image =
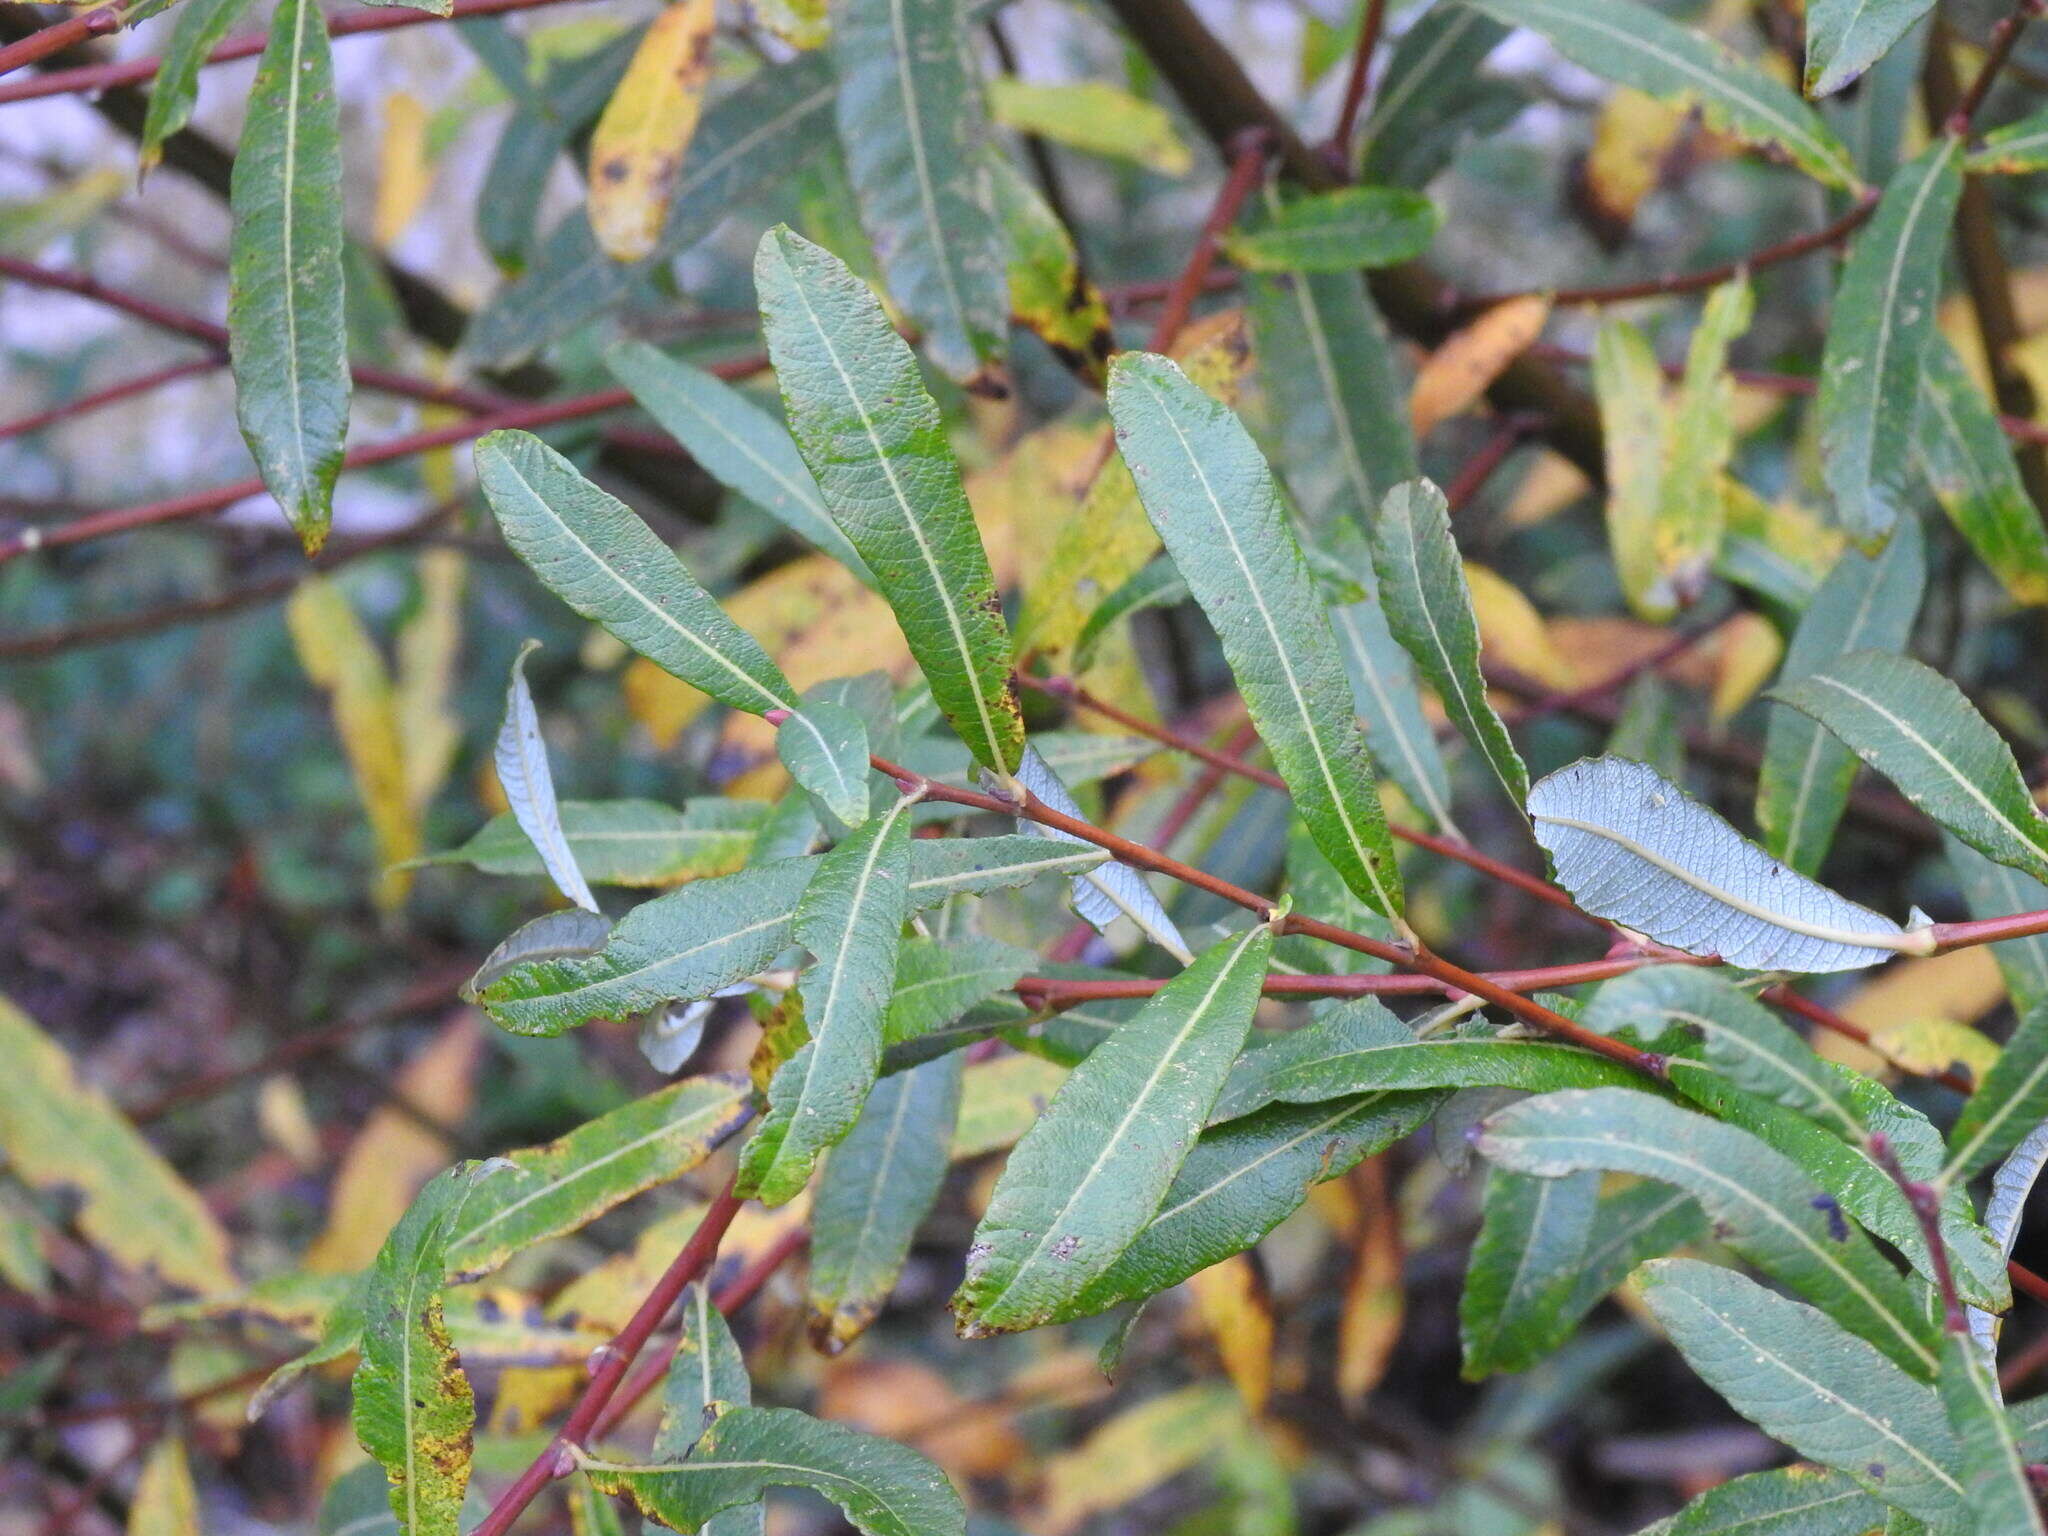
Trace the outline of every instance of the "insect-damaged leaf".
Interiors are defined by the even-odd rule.
[[[968,1251],[967,1274],[952,1303],[962,1331],[969,1336],[1033,1327],[1048,1321],[1112,1264],[1145,1226],[1192,1147],[1244,1039],[1270,954],[1272,934],[1262,925],[1208,949],[1080,1064],[1010,1156]]]
[[[1402,910],[1399,875],[1336,641],[1269,469],[1241,422],[1164,356],[1126,353],[1113,364],[1109,400],[1117,438],[1148,515],[1213,626],[1251,715],[1316,842],[1356,894],[1390,918]]]
[[[1068,367],[1099,385],[1106,360],[1115,347],[1109,312],[1103,295],[1083,269],[1071,233],[1021,169],[999,154],[987,157],[994,205],[1008,250],[1006,270],[1011,319],[1040,337]]]
[[[314,0],[283,0],[273,15],[232,171],[228,323],[238,422],[265,485],[276,498],[309,554],[322,547],[331,521],[333,487],[341,466],[351,390],[344,302],[344,242],[339,105],[335,94],[326,24]]]
[[[1559,881],[1586,911],[1631,926],[1662,943],[1747,969],[1784,969],[1809,973],[1875,965],[1896,952],[1925,952],[1921,940],[1882,915],[1849,901],[1777,862],[1706,807],[1648,767],[1618,757],[1584,759],[1539,781],[1527,802],[1538,840],[1550,854]]]
[[[402,1536],[455,1536],[470,1473],[474,1400],[444,1323],[442,1303],[447,1246],[473,1184],[495,1172],[493,1163],[456,1165],[436,1176],[418,1196],[386,1240],[365,1279],[361,1299],[362,1327],[361,1358],[353,1379],[353,1423],[362,1446],[384,1469],[390,1484],[390,1502]]]
[[[1822,1312],[1773,1293],[1734,1271],[1686,1259],[1659,1259],[1645,1267],[1644,1298],[1690,1365],[1741,1413],[1806,1457],[1840,1471],[1870,1494],[1945,1531],[1970,1529],[1963,1515],[1961,1486],[1952,1474],[1958,1449],[1934,1389],[1913,1380]]]
[[[678,1461],[625,1464],[586,1457],[578,1465],[600,1491],[629,1497],[643,1514],[675,1530],[695,1531],[718,1512],[758,1501],[769,1487],[808,1487],[834,1502],[857,1528],[871,1536],[965,1536],[965,1511],[943,1472],[923,1456],[905,1446],[786,1408],[733,1407],[721,1414]]]
[[[713,0],[671,0],[643,35],[591,138],[588,211],[597,246],[617,262],[635,262],[652,254],[667,218],[670,200],[699,117],[708,80],[715,19]]]
[[[756,254],[755,275],[766,336],[795,438],[836,522],[874,572],[941,709],[981,765],[1007,774],[1016,771],[1025,730],[1009,676],[1010,645],[991,571],[936,404],[924,387],[914,356],[893,330],[870,290],[830,253],[780,226],[764,235]]]

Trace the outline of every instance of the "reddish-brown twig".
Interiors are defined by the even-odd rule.
[[[2044,10],[2044,0],[2022,0],[2018,7],[1994,25],[1986,46],[1984,59],[1966,92],[1943,124],[1943,132],[1957,138],[1966,138],[1994,82],[2011,57],[2025,24]]]
[[[1247,130],[1234,141],[1229,172],[1201,228],[1183,270],[1170,287],[1148,341],[1148,349],[1156,353],[1169,350],[1187,319],[1194,301],[1206,285],[1218,243],[1260,181],[1271,150],[1270,136],[1259,130]]]
[[[90,413],[121,401],[144,395],[189,377],[214,372],[226,365],[226,357],[217,354],[163,367],[0,425],[0,440],[6,440],[36,432],[63,421]]]
[[[619,1334],[597,1354],[588,1382],[559,1433],[498,1499],[470,1536],[502,1536],[539,1493],[574,1468],[574,1452],[582,1447],[650,1337],[658,1329],[687,1286],[701,1277],[714,1261],[721,1240],[743,1203],[730,1181],[712,1203],[686,1244]]]
[[[1384,22],[1385,0],[1367,0],[1358,38],[1354,47],[1338,116],[1332,132],[1324,147],[1325,154],[1338,174],[1348,179],[1357,124],[1366,97],[1372,62]]]
[[[1701,624],[1670,636],[1655,648],[1591,684],[1572,689],[1547,692],[1514,708],[1504,716],[1508,724],[1517,725],[1555,713],[1571,711],[1616,693],[1645,673],[1660,669],[1715,633],[1719,619],[1712,623]]]
[[[154,77],[164,61],[158,56],[78,67],[0,86],[0,104],[49,96],[97,91],[144,82]],[[330,36],[341,37],[467,17],[491,15],[560,3],[565,0],[454,0],[451,17],[408,8],[350,10],[329,20]],[[204,63],[211,65],[257,56],[265,47],[266,35],[258,31],[226,40],[208,54]],[[43,50],[39,57],[60,49],[75,38]]]
[[[1766,988],[1760,994],[1762,999],[1798,1016],[1821,1028],[1853,1041],[1881,1056],[1886,1055],[1868,1030],[1800,993],[1787,984],[1779,983]],[[1901,1067],[1919,1076],[1924,1076],[1966,1096],[1974,1091],[1974,1084],[1968,1078],[1949,1070],[1920,1071]]]
[[[69,17],[0,48],[0,77],[87,41],[119,31],[125,19],[117,6],[101,6]]]
[[[1540,426],[1540,422],[1525,414],[1513,414],[1501,418],[1485,444],[1469,458],[1445,488],[1445,498],[1449,512],[1455,513],[1465,508],[1525,438]]]

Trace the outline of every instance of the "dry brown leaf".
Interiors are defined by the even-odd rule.
[[[1427,435],[1435,426],[1472,406],[1509,365],[1537,339],[1547,321],[1551,307],[1548,298],[1533,295],[1510,299],[1488,309],[1471,323],[1445,340],[1423,363],[1417,373],[1410,399],[1411,426],[1418,439]]]

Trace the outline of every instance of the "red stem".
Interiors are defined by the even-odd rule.
[[[713,1202],[690,1238],[627,1324],[601,1354],[582,1393],[560,1431],[528,1468],[506,1489],[470,1536],[502,1536],[539,1493],[555,1480],[573,1470],[572,1448],[581,1447],[623,1381],[639,1353],[686,1289],[710,1267],[724,1234],[743,1204],[730,1180]]]
[[[0,77],[92,39],[119,31],[123,24],[123,17],[118,7],[104,6],[70,17],[0,48]]]
[[[1230,170],[1202,227],[1183,270],[1166,294],[1165,302],[1148,341],[1148,350],[1162,353],[1168,351],[1186,321],[1194,301],[1207,284],[1218,242],[1258,184],[1271,150],[1270,137],[1261,130],[1248,130],[1236,139]]]
[[[213,372],[227,365],[224,355],[213,355],[164,367],[0,425],[0,440],[7,440],[41,430],[61,421],[84,415],[124,400],[149,393],[185,378]]]
[[[1367,0],[1359,36],[1354,48],[1338,119],[1325,148],[1326,157],[1332,161],[1333,168],[1348,179],[1350,172],[1351,151],[1369,80],[1371,63],[1383,27],[1385,0]]]
[[[1288,974],[1272,973],[1263,981],[1263,995],[1287,998],[1333,998],[1363,996],[1458,995],[1465,990],[1425,974]],[[1483,973],[1488,981],[1507,991],[1527,993],[1606,980],[1650,964],[1688,963],[1702,966],[1716,962],[1646,950],[1636,954],[1544,968]],[[1154,978],[1072,979],[1025,975],[1011,989],[1030,1005],[1058,1011],[1087,1001],[1150,997],[1167,983]]]
[[[0,104],[57,95],[94,91],[148,81],[162,68],[161,56],[82,66],[0,86]],[[451,17],[409,8],[352,10],[329,19],[328,28],[332,38],[468,17],[499,14],[564,2],[560,0],[454,0]],[[210,65],[256,56],[265,48],[266,34],[253,32],[224,41],[208,54],[204,62]],[[46,34],[40,33],[0,52],[0,58]],[[41,50],[38,58],[80,39],[72,38]]]
[[[2021,0],[2019,6],[1995,25],[1987,42],[1984,60],[1971,84],[1943,126],[1944,133],[1957,138],[1968,138],[1976,114],[1981,108],[1997,76],[2009,60],[2027,21],[2044,10],[2043,0]]]

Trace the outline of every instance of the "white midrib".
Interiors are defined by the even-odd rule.
[[[1309,274],[1295,275],[1291,285],[1309,342],[1320,386],[1342,451],[1347,477],[1351,480],[1361,518],[1370,518],[1374,510],[1373,487],[1359,450],[1323,329],[1320,312],[1312,297]]]
[[[783,728],[793,724],[800,724],[810,735],[815,742],[825,765],[829,770],[841,796],[850,799],[851,789],[837,757],[818,725],[802,711],[798,710],[787,717],[783,723]]]
[[[1206,1017],[1219,991],[1233,977],[1243,951],[1263,930],[1257,926],[1246,933],[1220,967],[1214,979],[1160,1056],[1110,1135],[1105,1138],[1092,1163],[1057,1212],[1049,1220],[1037,1244],[1016,1267],[998,1295],[1006,1294],[1032,1269],[1060,1234],[1059,1230],[1076,1205],[1082,1203],[1113,1153],[1118,1150],[1135,1120],[1147,1108],[1152,1095],[1194,1031]]]
[[[1940,764],[1950,777],[1990,818],[2016,838],[2023,846],[2038,850],[2040,845],[1994,805],[1989,798],[1926,739],[1905,720],[1862,691],[1828,674],[1811,674],[1801,681],[1833,688],[1860,703],[1882,718],[1934,762]]]
[[[882,1146],[873,1164],[876,1176],[869,1181],[863,1203],[863,1212],[852,1247],[852,1252],[844,1268],[849,1278],[858,1267],[867,1243],[873,1232],[884,1184],[888,1177],[908,1116],[913,1097],[910,1086],[906,1084],[896,1093],[896,1100]]]
[[[1387,721],[1432,818],[1445,832],[1465,841],[1425,767],[1408,733],[1402,726],[1392,700],[1385,690],[1377,670],[1371,664],[1352,614],[1353,604],[1330,610],[1332,614],[1350,633],[1361,660],[1358,672],[1379,704],[1382,716]]]
[[[1522,1295],[1525,1282],[1537,1255],[1537,1245],[1533,1240],[1524,1242],[1499,1313],[1503,1318],[1510,1315],[1517,1300]],[[1554,1191],[1562,1184],[1562,1180],[1546,1179],[1538,1181],[1536,1208],[1528,1225],[1531,1236],[1541,1228],[1543,1218]]]
[[[1403,550],[1414,586],[1417,609],[1456,696],[1457,705],[1466,718],[1466,727],[1512,803],[1526,815],[1527,786],[1515,784],[1501,756],[1503,746],[1486,727],[1490,719],[1496,731],[1502,730],[1482,695],[1476,702],[1470,695],[1470,681],[1462,675],[1451,655],[1426,593],[1420,563],[1420,531],[1412,514],[1403,516],[1405,538]]]
[[[908,889],[913,893],[931,891],[949,892],[955,888],[971,886],[984,879],[1000,874],[1006,881],[1013,874],[1026,877],[1013,883],[1021,885],[1045,871],[1073,873],[1076,855],[1062,855],[1043,860],[999,866],[992,870],[977,870],[931,877],[910,882]],[[1101,854],[1097,862],[1106,861],[1110,855],[1092,845],[1084,845],[1088,851]]]
[[[1394,116],[1404,107],[1408,98],[1427,81],[1442,57],[1452,49],[1477,19],[1476,13],[1468,11],[1445,29],[1444,33],[1416,63],[1403,79],[1377,101],[1367,119],[1361,138],[1361,149],[1368,151],[1377,138],[1380,125]]]
[[[1705,93],[1741,102],[1790,140],[1803,145],[1817,162],[1830,166],[1848,187],[1857,184],[1853,168],[1839,160],[1801,124],[1785,118],[1779,110],[1741,89],[1734,79],[1701,68],[1697,64],[1623,29],[1585,14],[1548,4],[1546,0],[1521,0],[1508,8],[1510,21],[1520,21],[1523,13],[1546,15],[1554,22],[1596,33],[1625,48],[1650,56],[1699,84]]]
[[[1536,812],[1533,819],[1585,833],[1612,843],[1686,885],[1735,910],[1776,927],[1825,942],[1851,947],[1917,954],[1926,952],[1927,941],[1923,933],[1843,930],[1809,922],[1774,911],[1723,890],[1614,829],[1575,818]]]
[[[815,493],[815,486],[807,487],[787,475],[782,468],[756,449],[751,443],[693,400],[681,399],[675,402],[678,408],[690,414],[704,427],[717,435],[781,489],[793,501],[812,511],[829,525],[832,521]]]
[[[1383,911],[1392,915],[1399,910],[1380,880],[1375,863],[1355,825],[1347,801],[1339,789],[1314,718],[1309,709],[1288,650],[1279,633],[1260,586],[1248,564],[1229,517],[1165,397],[1147,380],[1139,378],[1158,405],[1162,421],[1172,430],[1185,458],[1199,481],[1264,626],[1313,753],[1327,793],[1361,869],[1371,883]]]
[[[923,120],[910,71],[910,43],[905,26],[905,0],[890,0],[890,21],[894,51],[894,65],[920,200],[939,275],[962,338],[972,344],[972,329],[953,273],[945,227],[940,217],[924,139]]]
[[[659,971],[707,950],[734,943],[755,933],[789,922],[793,913],[785,911],[766,919],[726,932],[685,949],[671,951],[647,965],[606,977],[560,993],[547,994],[539,997],[506,999],[506,1003],[563,1003],[587,991],[630,983],[647,974]]]
[[[1914,1357],[1931,1369],[1937,1364],[1933,1353],[1878,1301],[1860,1278],[1815,1241],[1805,1230],[1738,1180],[1732,1179],[1697,1159],[1683,1157],[1640,1139],[1624,1140],[1608,1135],[1565,1134],[1532,1136],[1531,1142],[1555,1144],[1563,1157],[1572,1155],[1564,1149],[1573,1143],[1590,1143],[1594,1148],[1611,1147],[1628,1151],[1647,1160],[1686,1170],[1701,1181],[1716,1186],[1790,1237],[1797,1246],[1811,1255],[1894,1332]]]
[[[1940,1484],[1962,1497],[1963,1487],[1939,1465],[1892,1429],[1888,1423],[1873,1416],[1857,1405],[1846,1400],[1792,1365],[1773,1348],[1767,1346],[1695,1298],[1686,1295],[1687,1302],[1699,1310],[1701,1315],[1737,1338],[1759,1358],[1766,1359],[1798,1381],[1818,1399],[1829,1402],[1863,1422],[1884,1439],[1897,1446],[1913,1461],[1925,1467]]]
[[[1920,220],[1921,211],[1941,176],[1947,160],[1961,145],[1962,137],[1951,135],[1921,179],[1901,225],[1901,236],[1893,247],[1891,264],[1881,294],[1880,321],[1868,374],[1874,401],[1883,386],[1886,360],[1890,347],[1897,296],[1907,256]],[[1876,413],[1873,409],[1868,418],[1872,430],[1862,435],[1866,460],[1874,449]]]
[[[474,1243],[494,1227],[536,1202],[569,1187],[643,1148],[668,1138],[689,1136],[700,1122],[714,1122],[731,1104],[705,1106],[682,1118],[668,1121],[656,1129],[589,1162],[563,1177],[548,1182],[495,1213],[475,1227],[452,1238],[449,1246],[452,1251]]]
[[[811,304],[809,294],[791,272],[790,288],[799,300],[842,385],[847,399],[855,410],[907,528],[915,542],[934,591],[942,607],[958,653],[963,677],[973,698],[991,765],[1002,767],[1005,761],[976,665],[954,598],[936,561],[914,508],[878,435],[864,401],[842,361],[833,340]]]
[[[784,698],[754,678],[736,663],[619,575],[545,499],[534,485],[506,454],[500,459],[530,497],[534,505],[615,587],[746,685],[767,702],[767,707],[797,710],[797,701]]]

